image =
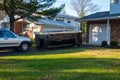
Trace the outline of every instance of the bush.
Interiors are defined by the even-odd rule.
[[[106,47],[108,45],[107,41],[102,41],[101,45],[104,47]]]
[[[114,47],[118,46],[118,43],[115,41],[111,41],[110,44],[113,48]]]
[[[32,43],[35,43],[35,38],[31,38]]]

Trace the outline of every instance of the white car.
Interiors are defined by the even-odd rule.
[[[0,48],[4,49],[5,48],[21,49],[19,50],[24,51],[30,50],[29,49],[32,45],[31,40],[30,39],[25,37],[21,37],[12,32],[8,30],[0,30]]]

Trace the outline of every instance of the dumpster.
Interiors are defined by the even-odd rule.
[[[40,33],[42,32],[38,33],[35,33],[36,46],[38,49],[49,48],[66,47],[64,46],[80,46],[82,43],[82,33],[80,32],[75,32],[72,31],[68,32],[48,32]]]

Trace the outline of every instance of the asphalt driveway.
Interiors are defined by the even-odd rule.
[[[27,54],[37,52],[41,52],[53,50],[61,50],[66,49],[75,48],[77,47],[66,47],[58,48],[44,49],[37,49],[34,47],[32,47],[29,51],[25,52],[20,51],[16,51],[11,49],[0,50],[0,56],[11,56],[23,54]]]
[[[17,51],[10,49],[0,50],[0,56],[9,56],[22,54],[28,54],[34,52],[40,52],[45,50],[38,50],[34,48],[33,48],[28,51],[27,52]]]

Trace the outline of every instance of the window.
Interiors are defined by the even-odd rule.
[[[0,38],[6,37],[9,38],[15,38],[15,35],[12,33],[8,31],[0,31]]]
[[[120,4],[120,0],[118,0],[118,4]]]
[[[115,4],[119,4],[120,0],[115,0]]]
[[[4,37],[3,36],[3,34],[1,30],[0,32],[0,38]]]
[[[5,29],[9,30],[10,28],[10,24],[8,23],[4,23],[4,29]]]
[[[8,31],[4,31],[3,33],[2,31],[3,37],[11,38],[15,38],[15,35],[12,33]]]
[[[64,21],[64,18],[56,18],[56,21]]]
[[[30,3],[30,0],[23,0],[23,2]]]
[[[23,31],[28,31],[29,29],[29,24],[27,23],[23,23]]]

